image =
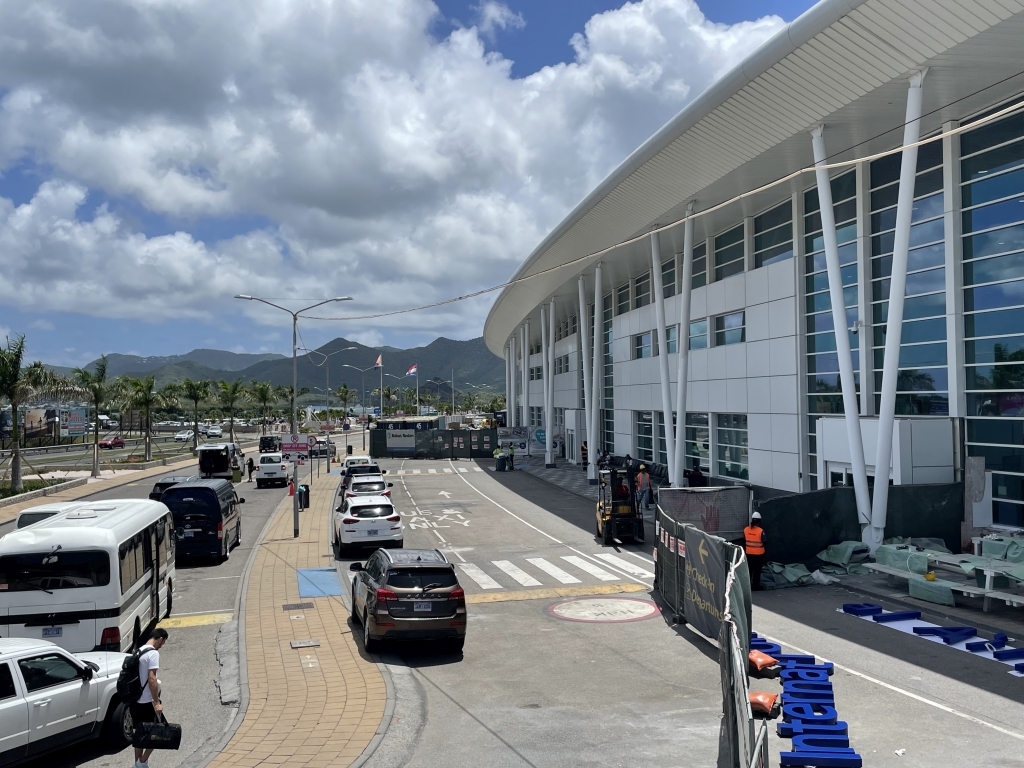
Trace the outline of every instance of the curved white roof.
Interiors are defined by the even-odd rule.
[[[999,83],[1020,70],[1024,4],[1019,0],[823,0],[786,27],[685,108],[623,162],[552,231],[513,275],[517,280],[568,263],[681,217],[688,200],[696,200],[698,211],[813,163],[808,130],[826,122],[829,151],[850,159],[897,146],[901,138],[908,74],[923,67],[930,67],[924,90],[924,133],[1024,89],[1024,78]],[[484,335],[488,348],[500,357],[509,334],[550,296],[575,301],[575,278],[597,261],[590,259],[505,288],[494,303],[485,324]],[[768,198],[748,198],[738,210],[697,220],[697,237],[714,234],[716,225],[760,212]],[[649,245],[642,243],[602,257],[613,268],[609,279],[618,280],[614,264],[625,258],[649,258]],[[664,255],[669,244],[681,251],[682,227],[661,235]]]

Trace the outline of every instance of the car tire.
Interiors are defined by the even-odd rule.
[[[113,751],[118,752],[131,745],[134,726],[129,704],[122,701],[115,701],[111,707],[103,727],[102,737],[107,746]]]
[[[360,624],[360,618],[356,604],[356,593],[355,584],[353,584],[351,592],[351,608],[350,615],[353,625],[357,625]]]
[[[256,487],[257,489],[261,489],[264,487],[262,482],[258,480],[256,482]]]
[[[369,623],[367,613],[368,612],[364,610],[362,617],[363,633],[363,640],[364,650],[368,653],[376,653],[378,650],[381,642],[372,638],[369,633]]]
[[[239,520],[236,526],[236,533],[234,545],[234,549],[240,546],[242,542],[241,537],[241,525]]]
[[[463,653],[465,642],[465,637],[458,638],[447,641],[447,646],[450,652],[455,653]]]

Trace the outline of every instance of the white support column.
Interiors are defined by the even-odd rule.
[[[522,328],[522,424],[526,429],[526,456],[531,456],[530,450],[529,427],[529,351],[530,347],[534,342],[529,334],[529,320],[525,324]]]
[[[545,353],[545,359],[546,371],[544,376],[545,404],[546,413],[545,420],[545,463],[548,468],[554,467],[553,438],[555,426],[554,401],[554,381],[555,313],[555,306],[554,299],[551,299],[548,307],[547,342]]]
[[[517,383],[518,367],[516,337],[516,332],[513,332],[509,339],[510,375],[510,394],[508,395],[506,412],[507,414],[507,426],[511,427],[515,426],[515,416],[517,409]]]
[[[887,515],[888,483],[891,464],[896,395],[906,282],[907,267],[918,149],[914,144],[919,140],[924,70],[911,75],[908,91],[896,217],[884,355],[875,468],[875,478],[870,529],[865,529],[863,539],[873,552],[882,541]]]
[[[603,449],[602,413],[604,398],[603,364],[604,360],[603,337],[604,316],[602,274],[602,266],[600,262],[596,265],[595,274],[595,306],[593,334],[593,378],[592,387],[594,395],[593,399],[592,428],[591,434],[590,453],[591,462],[596,466],[600,454]]]
[[[823,237],[824,241],[831,308],[840,374],[844,408],[858,516],[862,526],[869,525],[871,518],[870,503],[856,390],[843,295],[843,290],[830,181],[828,169],[819,167],[816,171],[816,177]],[[823,135],[824,126],[820,125],[811,131],[815,164],[820,167],[828,162]],[[825,469],[819,455],[818,477],[824,477]]]
[[[505,348],[505,375],[506,413],[510,416],[512,412],[511,402],[513,389],[512,384],[514,377],[514,359],[512,343],[511,337]]]
[[[581,274],[578,281],[579,313],[578,331],[581,344],[581,363],[583,370],[586,435],[588,446],[588,463],[586,467],[588,481],[596,480],[596,474],[593,463],[590,462],[589,457],[595,449],[591,432],[594,408],[592,378],[592,365],[590,353],[591,345],[591,339],[589,329],[589,314],[586,300],[585,281]]]
[[[684,241],[682,275],[682,280],[680,289],[676,404],[677,420],[675,442],[677,449],[675,454],[673,487],[682,487],[684,483],[685,455],[686,407],[688,366],[688,347],[693,267],[694,223],[692,218],[687,218],[684,224]],[[694,204],[690,202],[685,213],[689,217],[693,214]]]
[[[668,361],[668,350],[659,236],[657,233],[651,233],[652,284],[655,300],[655,310],[659,349],[658,362],[666,447],[669,481],[671,485],[676,485],[675,448],[675,438],[672,422],[672,405]],[[654,440],[655,458],[657,458],[659,435],[657,425],[654,425]],[[677,333],[677,349],[680,334]]]

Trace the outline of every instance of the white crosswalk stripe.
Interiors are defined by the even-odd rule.
[[[584,559],[578,556],[563,556],[562,559],[574,566],[595,577],[602,581],[615,581],[616,577],[603,569]]]
[[[542,558],[527,558],[527,561],[539,569],[552,576],[560,582],[564,584],[576,584],[581,583],[581,580]]]
[[[597,554],[596,557],[625,572],[635,576],[653,579],[655,575],[651,572],[640,567],[630,562],[611,554]]]
[[[484,470],[479,467],[475,467],[473,468],[475,472],[481,472]]]
[[[412,471],[414,472],[412,473],[418,475],[422,473],[422,470],[416,469]]]
[[[541,586],[541,582],[511,562],[506,560],[498,560],[491,563],[510,576],[523,586]]]
[[[461,473],[468,473],[468,469],[464,468],[458,468],[458,471]]]
[[[502,585],[484,572],[483,570],[474,564],[468,563],[461,563],[457,565],[466,575],[484,589],[502,589]]]
[[[448,468],[444,468],[443,471],[446,474],[451,474],[453,473],[452,469]]]
[[[437,469],[431,468],[427,470],[429,474],[437,474]]]

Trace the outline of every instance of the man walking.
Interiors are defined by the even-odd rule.
[[[247,482],[252,482],[252,475],[255,468],[255,464],[254,459],[250,456],[247,461],[247,466],[248,478]]]
[[[168,638],[168,631],[162,628],[156,628],[152,633],[150,639],[140,648],[139,665],[139,676],[142,692],[137,702],[132,702],[130,706],[133,722],[137,728],[140,723],[155,722],[163,710],[159,697],[157,673],[159,669],[159,652]],[[135,747],[136,760],[134,768],[149,768],[148,760],[153,750]]]
[[[515,447],[515,443],[509,443],[508,464],[509,470],[514,470]]]
[[[637,485],[638,501],[642,502],[644,510],[648,510],[651,499],[651,492],[652,492],[650,475],[646,470],[645,464],[640,464],[637,479]]]
[[[752,515],[750,525],[744,528],[745,549],[752,591],[761,591],[761,574],[765,558],[765,536],[764,531],[760,526],[761,517],[760,513],[755,511]]]

